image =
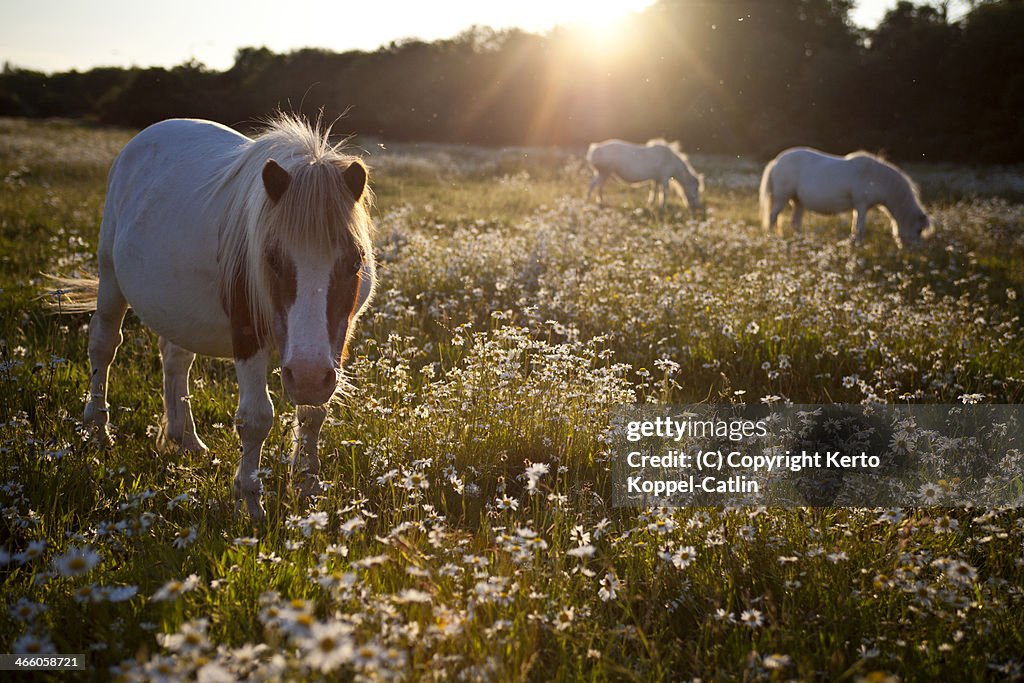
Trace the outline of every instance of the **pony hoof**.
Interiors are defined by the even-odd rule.
[[[203,441],[197,436],[193,434],[183,436],[181,440],[169,439],[165,439],[165,448],[186,454],[201,455],[208,454],[209,449]]]
[[[233,494],[236,512],[240,512],[243,504],[252,518],[255,522],[262,523],[266,518],[265,510],[262,504],[259,490],[246,490],[236,484],[233,485]]]
[[[314,496],[320,495],[323,491],[323,485],[318,475],[309,473],[293,476],[293,489],[296,501],[303,506],[308,505]]]
[[[180,445],[181,449],[184,453],[193,454],[204,455],[209,453],[209,448],[198,436],[194,435],[184,437]]]
[[[209,449],[203,441],[195,434],[186,434],[179,438],[172,436],[165,424],[161,424],[157,436],[156,441],[157,449],[163,453],[178,454],[176,453],[195,454],[207,454]]]
[[[235,508],[236,514],[241,514],[243,505],[254,522],[259,523],[263,523],[266,519],[266,515],[265,510],[258,496],[254,498],[244,495],[240,496],[236,494],[235,499]]]
[[[108,420],[109,422],[108,409],[102,404],[98,404],[91,400],[85,407],[82,421],[84,426],[90,431],[90,440],[104,447],[109,447],[114,443],[108,428]]]
[[[258,524],[263,524],[266,520],[266,513],[261,503],[257,500],[254,504],[247,503],[248,511],[253,521]]]
[[[110,449],[114,444],[114,439],[106,425],[101,426],[95,426],[90,429],[90,442],[102,449]]]
[[[156,438],[156,447],[159,452],[171,454],[177,451],[179,445],[175,439],[171,436],[167,427],[166,422],[161,421]]]

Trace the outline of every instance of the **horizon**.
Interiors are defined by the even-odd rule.
[[[516,28],[533,33],[545,33],[557,27],[582,26],[598,32],[613,33],[616,23],[628,15],[649,8],[656,0],[627,0],[597,14],[587,1],[574,0],[552,3],[541,0],[525,0],[513,6],[452,0],[442,3],[444,11],[420,12],[400,0],[390,0],[347,8],[320,1],[305,5],[305,13],[282,16],[268,0],[251,3],[247,15],[240,15],[224,5],[185,0],[171,9],[164,6],[150,7],[144,14],[129,0],[103,0],[90,6],[64,0],[19,7],[0,7],[0,43],[6,47],[0,56],[6,66],[49,73],[89,70],[100,67],[174,67],[194,60],[214,71],[229,69],[240,47],[265,47],[279,54],[308,48],[342,52],[356,50],[371,52],[394,42],[410,39],[430,42],[452,38],[476,25],[502,30]],[[864,28],[874,28],[898,0],[859,0],[850,14],[853,23]],[[333,28],[345,24],[354,25],[352,33]],[[170,32],[179,37],[173,41],[162,40]],[[81,26],[93,26],[97,30],[82,32]]]

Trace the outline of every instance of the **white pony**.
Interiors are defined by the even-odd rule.
[[[649,180],[654,181],[648,202],[656,203],[659,189],[661,193],[661,209],[665,209],[669,180],[676,180],[676,190],[682,187],[681,193],[689,207],[695,210],[700,208],[700,194],[704,186],[704,177],[694,171],[686,155],[680,152],[678,143],[669,143],[661,139],[653,139],[642,145],[614,139],[591,144],[586,155],[587,160],[595,170],[595,175],[589,186],[587,196],[588,201],[596,187],[598,191],[598,201],[603,203],[603,188],[609,177],[615,175],[629,183],[638,183]]]
[[[317,443],[328,402],[344,383],[341,367],[356,319],[371,296],[375,280],[366,166],[327,141],[329,132],[316,130],[294,116],[279,116],[254,140],[214,122],[180,119],[156,123],[135,136],[119,154],[110,172],[98,248],[98,278],[61,279],[61,284],[79,292],[63,310],[95,310],[90,325],[91,388],[83,419],[108,443],[107,372],[122,338],[120,328],[128,306],[158,335],[163,367],[165,413],[159,443],[190,451],[208,451],[196,433],[189,402],[189,371],[196,354],[233,358],[240,392],[235,424],[244,451],[232,484],[236,501],[244,501],[253,518],[264,519],[257,473],[263,444],[275,418],[266,384],[272,346],[280,352],[283,386],[296,405],[292,478],[302,496],[319,490]]]
[[[804,209],[826,214],[834,214],[853,210],[852,237],[857,245],[864,241],[866,214],[872,207],[881,206],[891,218],[892,232],[898,246],[917,246],[923,238],[931,235],[930,221],[921,205],[917,188],[908,176],[893,165],[869,153],[860,151],[841,157],[827,154],[805,146],[783,151],[765,167],[760,186],[760,209],[763,227],[767,230],[776,229],[779,214],[791,200],[794,205],[792,224],[795,230],[799,230]]]

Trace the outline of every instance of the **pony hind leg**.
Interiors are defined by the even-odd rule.
[[[243,501],[255,521],[264,521],[265,513],[261,500],[262,484],[258,477],[262,447],[273,425],[274,411],[267,389],[268,352],[262,349],[249,358],[234,360],[239,387],[239,404],[235,419],[235,426],[241,442],[241,457],[233,482],[233,493],[237,504]]]
[[[111,439],[108,428],[109,418],[109,408],[106,400],[110,366],[123,339],[121,328],[128,304],[114,275],[112,264],[107,263],[101,258],[95,311],[90,322],[88,352],[91,367],[90,392],[84,411],[83,421],[102,445],[110,445]]]
[[[195,453],[206,453],[209,449],[197,436],[191,408],[189,386],[189,373],[196,355],[160,336],[159,345],[163,368],[164,407],[165,411],[157,439],[159,448],[163,450],[178,450]]]
[[[793,213],[791,219],[792,226],[795,232],[800,232],[801,230],[802,220],[804,212],[804,205],[797,199],[793,199]]]
[[[312,496],[322,491],[319,475],[321,465],[318,456],[318,444],[320,432],[327,414],[327,406],[298,405],[296,409],[295,418],[292,431],[293,445],[291,464],[292,485],[298,500],[305,502]]]

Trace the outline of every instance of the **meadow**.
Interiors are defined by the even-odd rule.
[[[802,234],[766,235],[757,224],[756,188],[764,160],[694,155],[691,161],[707,176],[706,213],[690,214],[675,196],[663,215],[646,207],[646,190],[609,184],[603,208],[583,201],[589,172],[581,150],[502,149],[360,141],[372,170],[380,287],[359,326],[348,367],[355,390],[329,416],[321,452],[327,491],[305,510],[288,494],[289,407],[276,376],[270,380],[278,420],[264,450],[265,527],[236,512],[230,493],[239,445],[231,422],[238,394],[230,362],[198,359],[190,401],[209,456],[159,454],[154,439],[161,410],[157,338],[129,314],[109,385],[114,446],[99,449],[79,421],[88,385],[87,316],[54,316],[43,272],[70,273],[93,265],[107,168],[131,133],[64,122],[0,122],[0,652],[85,653],[88,679],[149,680],[870,680],[1019,680],[1024,674],[1024,514],[1013,508],[619,508],[611,506],[609,413],[616,405],[639,403],[1023,403],[1024,394],[1024,170],[910,164],[938,233],[918,252],[897,252],[886,221],[873,211],[864,248],[849,244],[849,217],[806,216]]]

